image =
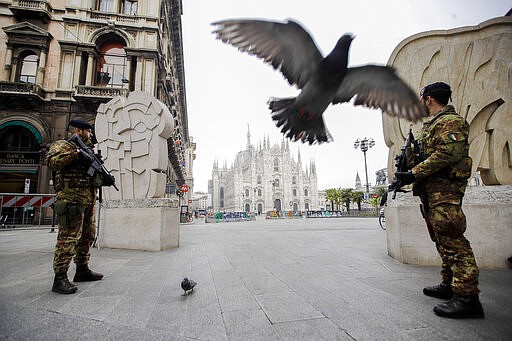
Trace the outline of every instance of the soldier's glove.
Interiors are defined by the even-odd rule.
[[[396,172],[395,174],[396,178],[400,181],[402,186],[408,185],[414,183],[415,181],[415,177],[410,170],[407,172]]]

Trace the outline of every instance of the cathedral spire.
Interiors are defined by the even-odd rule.
[[[358,172],[356,173],[355,188],[356,190],[360,189],[362,186],[361,187],[361,182]]]
[[[310,173],[312,174],[316,174],[316,167],[314,159],[310,159]]]
[[[300,165],[301,161],[300,147],[298,149],[298,161],[297,161]]]
[[[251,146],[251,142],[250,139],[251,135],[250,133],[249,124],[247,124],[247,129],[248,127],[247,134],[247,145],[246,149],[249,150]]]

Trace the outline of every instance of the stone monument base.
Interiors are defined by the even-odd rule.
[[[111,200],[103,202],[101,209],[99,236],[100,247],[113,248],[130,249],[150,251],[160,251],[179,246],[179,216],[178,201],[173,199],[163,198],[159,199],[121,200]]]
[[[512,186],[476,186],[468,187],[463,202],[463,210],[467,219],[467,229],[465,235],[470,242],[474,252],[477,263],[481,268],[507,268],[506,259],[512,255]],[[410,193],[398,193],[395,200],[391,200],[391,194],[385,212],[386,216],[387,240],[388,254],[402,263],[425,265],[440,265],[441,261],[438,255],[434,244],[430,239],[426,226],[419,209],[419,199]]]

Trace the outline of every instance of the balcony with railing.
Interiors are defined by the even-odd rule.
[[[41,19],[46,22],[51,18],[51,14],[53,9],[49,1],[43,0],[13,0],[12,5],[9,6],[9,8],[14,15],[19,19],[32,18],[36,18]]]
[[[3,110],[13,108],[21,108],[33,110],[39,110],[45,101],[47,95],[45,90],[40,85],[29,83],[0,81],[0,110]]]
[[[118,95],[123,96],[128,96],[129,92],[129,89],[116,87],[92,86],[77,85],[74,92],[73,97],[77,100],[90,100],[94,101],[105,102],[109,100]]]
[[[113,22],[129,24],[140,24],[143,20],[147,22],[147,17],[145,20],[143,17],[131,14],[111,13],[106,12],[102,11],[90,10],[89,9],[88,14],[89,19],[101,21]]]
[[[12,82],[0,81],[0,95],[3,97],[13,95],[26,96],[26,95],[30,96],[34,96],[42,100],[43,100],[45,96],[45,92],[39,85],[30,83],[18,82]]]

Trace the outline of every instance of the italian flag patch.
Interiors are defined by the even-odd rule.
[[[458,133],[449,133],[448,136],[450,140],[454,141],[458,141],[463,140],[463,138],[462,134]]]

